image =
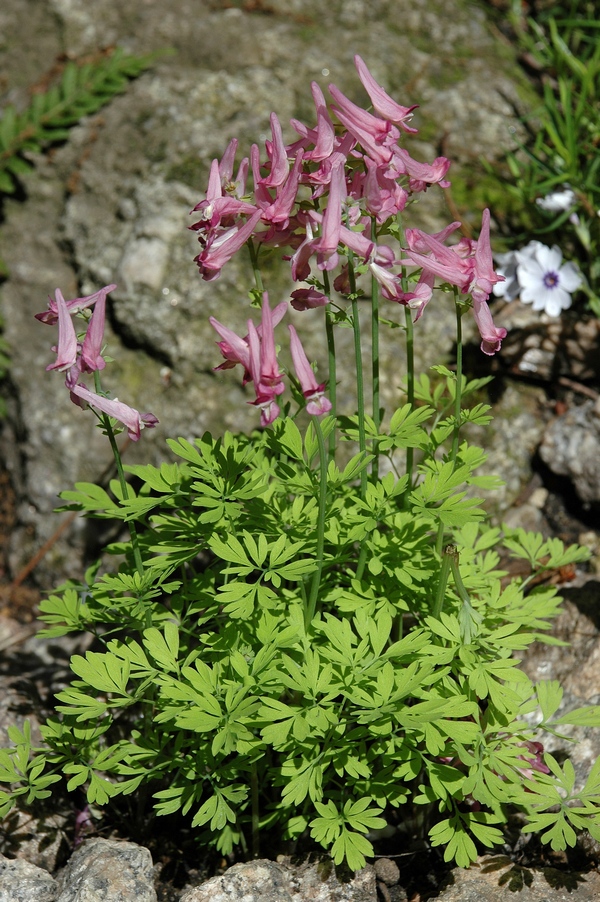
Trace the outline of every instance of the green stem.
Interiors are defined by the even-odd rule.
[[[372,376],[372,416],[378,433],[380,425],[380,372],[379,349],[379,283],[373,275],[371,281],[371,293],[372,297],[371,312]],[[372,463],[372,474],[375,480],[378,478],[379,458],[378,443],[375,441],[373,449],[374,459]],[[377,239],[375,219],[372,217],[371,230],[371,239],[375,244]]]
[[[356,367],[358,424],[359,438],[359,450],[366,456],[365,404],[364,399],[364,380],[360,334],[360,323],[356,290],[356,282],[352,255],[348,255],[348,271],[351,295],[355,359]],[[361,498],[365,500],[367,487],[367,474],[365,468],[361,472]]]
[[[414,330],[412,318],[412,310],[406,305],[405,313],[406,350],[407,364],[407,401],[411,408],[414,409],[415,395],[415,391],[414,387],[415,383],[414,348]],[[406,496],[407,497],[412,489],[413,483],[414,459],[414,448],[410,445],[406,451],[406,472],[408,476],[408,482]]]
[[[258,263],[258,257],[259,253],[258,249],[250,239],[247,243],[247,248],[248,246],[253,271],[256,287],[262,293],[264,289],[261,272]]]
[[[462,369],[463,361],[462,326],[462,310],[458,300],[458,296],[455,288],[456,331],[457,340],[456,361],[456,390],[454,408],[454,424],[452,450],[452,460],[455,464],[458,454],[459,440],[459,436],[461,424],[461,414],[463,379]]]
[[[318,417],[313,417],[312,422],[317,439],[319,451],[319,501],[317,531],[316,568],[313,574],[310,593],[305,618],[305,627],[307,632],[315,615],[323,567],[325,522],[327,495],[327,471],[328,461],[324,438]]]
[[[121,456],[110,420],[110,417],[106,414],[101,414],[100,419],[108,437],[116,466],[118,478],[123,498],[127,500],[128,494],[128,487],[123,468]],[[137,532],[135,526],[135,521],[128,519],[128,524],[134,561],[137,572],[141,577],[144,573],[144,568],[140,550]],[[98,371],[94,371],[94,376],[95,390],[97,394],[102,394],[102,390],[100,378]],[[151,622],[146,625],[150,626]]]
[[[325,293],[330,300],[325,309],[325,318],[326,336],[328,352],[328,391],[329,397],[332,407],[330,415],[336,418],[337,404],[337,381],[336,358],[333,316],[331,305],[331,291],[328,271],[323,271],[323,281]],[[334,428],[329,435],[328,444],[330,457],[334,460],[337,444],[336,429]]]
[[[440,572],[438,585],[432,614],[438,620],[442,610],[449,572],[452,562],[452,556],[448,549],[444,549],[442,555],[442,562]]]
[[[456,374],[454,408],[454,418],[453,433],[451,453],[451,460],[455,466],[458,455],[461,423],[463,377],[462,369],[463,361],[462,330],[462,310],[458,300],[458,292],[455,288],[456,336]],[[444,526],[440,520],[436,540],[436,549],[440,554],[444,541]]]

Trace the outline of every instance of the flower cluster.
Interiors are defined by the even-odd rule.
[[[58,288],[54,298],[50,298],[47,310],[36,315],[36,319],[50,325],[58,324],[58,345],[53,348],[57,356],[55,361],[45,369],[66,372],[65,384],[70,393],[71,400],[83,409],[90,406],[122,423],[126,427],[130,440],[138,441],[142,427],[155,427],[159,420],[151,413],[143,414],[116,399],[110,399],[88,388],[80,379],[82,375],[96,373],[105,368],[105,361],[102,355],[107,296],[117,285],[111,284],[88,296],[66,301]],[[83,340],[78,339],[72,316],[93,308]]]
[[[265,426],[271,423],[278,417],[280,409],[275,400],[285,389],[277,360],[274,333],[274,326],[281,320],[287,309],[287,303],[279,304],[272,312],[269,303],[268,294],[263,292],[262,321],[256,328],[252,320],[247,320],[248,333],[243,339],[211,316],[208,320],[223,340],[218,344],[225,361],[215,369],[229,368],[239,363],[244,369],[243,385],[252,381],[256,395],[255,401],[249,402],[261,410],[261,425]],[[290,348],[295,371],[307,404],[308,414],[321,415],[331,410],[331,404],[324,394],[324,384],[318,384],[295,329],[290,325]]]
[[[494,294],[509,301],[519,297],[522,303],[531,304],[534,311],[545,311],[549,316],[558,317],[562,311],[571,307],[571,294],[581,286],[583,278],[573,262],[562,263],[562,250],[557,246],[549,247],[534,239],[519,251],[513,251],[496,256],[499,264],[498,271],[505,276],[505,281],[494,286]]]
[[[201,249],[195,260],[204,281],[217,279],[226,263],[247,243],[255,255],[261,247],[280,247],[290,265],[292,280],[310,285],[292,291],[291,302],[297,311],[327,305],[331,299],[329,275],[336,270],[333,286],[343,297],[354,294],[356,274],[371,273],[383,297],[414,309],[416,321],[431,298],[436,276],[470,298],[482,341],[481,350],[490,355],[499,350],[507,331],[494,325],[487,302],[493,286],[503,278],[494,272],[489,237],[489,212],[485,210],[479,240],[463,239],[450,248],[444,241],[461,225],[455,222],[434,236],[417,229],[408,230],[398,259],[390,246],[380,241],[414,197],[434,185],[447,187],[448,158],[439,157],[429,164],[416,161],[401,144],[401,137],[418,131],[409,124],[415,107],[402,106],[392,99],[374,79],[360,56],[354,58],[359,77],[370,99],[372,111],[357,106],[334,85],[328,86],[333,102],[328,104],[317,82],[311,84],[316,120],[312,127],[294,119],[290,122],[299,138],[286,145],[277,114],[270,115],[271,138],[265,142],[265,159],[256,143],[235,171],[238,142],[234,137],[220,160],[212,160],[206,196],[193,210],[201,216],[191,227],[197,234]],[[220,347],[230,365],[238,361],[244,366],[247,381],[253,380],[264,421],[276,416],[274,399],[282,387],[279,375],[272,384],[265,380],[262,365],[277,371],[263,313],[264,338],[258,343],[252,328],[231,357],[233,346],[220,324],[213,323],[226,345]],[[302,390],[310,401],[309,413],[324,413],[327,407],[316,385]],[[299,346],[292,330],[292,353]],[[409,283],[408,270],[414,273],[414,284]]]

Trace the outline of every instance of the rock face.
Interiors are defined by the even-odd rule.
[[[156,462],[164,456],[166,436],[194,437],[206,430],[247,429],[257,422],[235,375],[212,373],[218,357],[207,316],[214,314],[235,328],[244,327],[249,270],[234,260],[216,282],[201,282],[192,261],[197,250],[187,214],[204,193],[210,163],[235,135],[245,155],[252,141],[262,144],[269,133],[269,113],[276,110],[290,140],[289,119],[314,116],[309,82],[334,83],[356,100],[364,99],[351,59],[359,51],[379,81],[402,102],[421,104],[414,121],[421,131],[410,143],[415,157],[429,161],[442,152],[454,160],[455,173],[465,172],[481,154],[492,160],[512,145],[520,127],[515,113],[523,87],[511,54],[488,29],[483,13],[464,0],[270,0],[258,3],[133,0],[125,4],[116,0],[5,0],[0,17],[7,76],[6,100],[24,104],[28,85],[40,79],[60,52],[78,56],[114,43],[137,55],[169,46],[175,50],[99,113],[73,129],[66,144],[41,159],[26,183],[26,201],[6,200],[0,245],[11,276],[1,289],[2,312],[13,361],[5,392],[9,408],[0,448],[19,496],[21,528],[13,537],[11,557],[15,572],[56,529],[57,494],[77,480],[96,480],[110,458],[92,417],[71,405],[59,374],[45,374],[55,333],[33,320],[57,286],[72,298],[114,281],[119,288],[111,297],[108,351],[116,361],[108,368],[104,386],[129,404],[159,416],[160,426],[127,452],[128,462]],[[419,367],[438,362],[450,351],[454,331],[452,305],[440,303],[436,312],[420,320],[417,341]],[[38,578],[50,587],[58,574],[70,574],[77,563],[70,549],[83,541],[82,523],[75,523],[38,569]],[[386,408],[399,403],[398,385],[404,374],[398,329],[385,336],[382,396]],[[449,221],[441,192],[431,192],[412,210],[413,224],[432,229]],[[324,363],[325,345],[319,310],[294,315],[313,357]],[[290,296],[286,278],[270,267],[268,286],[273,304]],[[350,378],[341,387],[341,401],[351,413],[354,402]],[[351,344],[350,330],[344,330],[339,353]],[[392,305],[386,315],[400,322],[402,312]],[[479,218],[477,203],[464,214]]]
[[[540,456],[552,471],[559,475],[568,476],[573,483],[579,497],[584,504],[600,503],[600,399],[595,401],[589,400],[578,406],[571,408],[562,415],[554,418],[545,431],[540,448]]]

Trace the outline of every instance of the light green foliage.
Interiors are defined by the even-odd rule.
[[[40,605],[48,636],[86,629],[97,635],[98,649],[71,658],[72,683],[58,695],[58,716],[43,727],[44,746],[33,748],[29,732],[12,731],[13,748],[0,751],[1,811],[49,795],[48,786],[64,776],[69,790],[84,787],[89,801],[99,805],[148,785],[158,815],[187,814],[203,840],[226,854],[237,844],[253,842],[255,827],[277,828],[290,838],[306,833],[331,852],[334,861],[358,869],[373,852],[371,832],[385,825],[385,812],[399,805],[430,810],[430,843],[445,846],[445,859],[467,867],[479,850],[499,844],[508,812],[516,806],[555,848],[564,848],[584,826],[600,837],[600,770],[596,764],[583,791],[574,792],[572,767],[544,756],[550,775],[536,769],[535,739],[545,731],[558,734],[565,723],[599,725],[600,709],[590,706],[557,718],[562,695],[558,683],[531,684],[514,654],[536,640],[545,640],[560,602],[553,588],[529,588],[529,578],[501,586],[499,548],[528,562],[533,575],[585,558],[585,552],[522,531],[488,527],[477,501],[464,494],[485,454],[462,443],[454,467],[444,449],[444,421],[450,419],[457,377],[440,367],[433,382],[425,376],[416,383],[421,406],[398,408],[380,428],[368,423],[372,442],[389,461],[388,474],[359,493],[355,482],[370,455],[359,454],[341,471],[330,461],[321,581],[314,620],[304,621],[315,565],[319,486],[314,428],[303,433],[292,419],[277,421],[268,433],[169,442],[179,462],[129,468],[140,484],[139,491],[101,490],[83,483],[63,498],[94,516],[137,520],[146,567],[138,574],[127,542],[111,548],[126,560],[113,575],[92,567],[81,584],[68,583]],[[441,573],[435,538],[441,524],[452,541],[457,568],[448,577],[439,616],[431,615]],[[420,456],[416,485],[395,471],[397,450],[409,447]],[[343,420],[347,440],[356,438],[356,422]],[[539,709],[540,727],[530,727],[524,716]],[[360,543],[367,553],[364,571],[356,569]],[[480,380],[462,385],[465,396],[481,388]],[[464,410],[463,423],[487,414]]]

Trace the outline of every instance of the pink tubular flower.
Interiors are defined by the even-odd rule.
[[[240,362],[244,368],[243,384],[253,381],[257,399],[249,403],[261,409],[261,425],[266,426],[273,422],[279,414],[279,408],[275,400],[285,389],[277,362],[274,332],[274,326],[281,320],[287,309],[287,302],[282,302],[271,312],[267,291],[263,296],[261,324],[257,327],[249,319],[247,336],[243,339],[211,317],[210,323],[224,340],[217,343],[226,361],[215,369],[227,369]]]
[[[368,156],[379,165],[384,165],[390,163],[399,138],[398,129],[392,124],[369,113],[350,101],[335,85],[329,85],[329,90],[337,104],[332,108],[336,116],[360,144]]]
[[[249,402],[261,410],[261,425],[264,427],[275,421],[281,410],[274,399],[285,389],[282,382],[273,380],[275,373],[279,376],[274,346],[272,359],[271,352],[264,348],[252,321],[248,321],[248,336],[250,360],[250,374],[255,387],[256,397],[255,401]]]
[[[225,361],[214,369],[218,371],[232,368],[238,363],[242,365],[244,369],[243,385],[251,380],[250,369],[250,356],[248,335],[244,338],[240,338],[237,334],[223,325],[213,317],[209,317],[210,323],[224,341],[216,342]],[[271,329],[278,325],[287,311],[287,304],[284,300],[271,311]],[[263,331],[263,325],[259,324],[256,330],[260,339]]]
[[[406,238],[409,248],[406,253],[410,261],[423,268],[423,273],[429,274],[427,283],[421,278],[424,300],[435,275],[456,286],[462,293],[471,295],[473,304],[473,314],[482,339],[481,351],[490,357],[500,350],[502,341],[508,332],[505,328],[495,326],[487,301],[494,284],[503,278],[494,272],[490,243],[490,215],[487,209],[482,214],[482,228],[478,241],[463,239],[454,247],[447,247],[441,242],[457,226],[456,222],[436,235],[429,235],[419,230],[406,230]]]
[[[260,335],[249,320],[249,342],[251,333],[250,324],[260,340],[260,358],[259,379],[261,387],[267,387],[273,390],[277,396],[285,390],[282,381],[282,374],[279,370],[276,354],[273,314],[269,304],[268,293],[264,291],[263,295],[261,329]],[[251,351],[251,373],[253,364]]]
[[[272,226],[272,233],[280,233],[287,229],[297,195],[303,159],[301,151],[299,149],[292,168],[285,181],[278,189],[274,201],[269,197],[267,202],[264,196],[256,195],[257,204],[261,209],[261,218],[264,223]],[[267,239],[272,236],[267,232]]]
[[[126,427],[129,438],[133,441],[139,441],[141,428],[154,428],[158,423],[158,419],[151,413],[141,414],[136,410],[121,402],[116,399],[112,400],[97,394],[88,389],[85,385],[78,383],[70,388],[72,402],[83,408],[88,405],[119,421]]]
[[[497,274],[494,270],[490,241],[490,216],[489,209],[484,209],[482,217],[482,226],[479,238],[476,243],[474,256],[473,279],[469,287],[469,292],[475,300],[487,301],[492,290],[494,284],[504,281],[504,277]]]
[[[374,108],[383,118],[398,125],[407,133],[418,133],[417,129],[406,125],[406,121],[412,119],[412,112],[419,105],[414,105],[407,108],[396,103],[374,79],[360,55],[355,55],[354,62],[361,81],[370,98]]]
[[[214,369],[219,370],[228,369],[234,367],[237,363],[241,364],[248,378],[244,377],[244,385],[250,378],[250,361],[248,341],[239,337],[236,333],[224,326],[217,320],[213,317],[209,317],[209,322],[221,337],[224,341],[216,342],[225,361]]]
[[[231,221],[232,217],[242,214],[252,214],[256,208],[251,204],[231,196],[223,196],[222,179],[218,162],[216,159],[212,161],[206,198],[194,207],[192,212],[201,211],[201,220],[190,227],[193,230],[197,231],[208,228],[214,228],[224,221]]]
[[[287,148],[295,153],[297,147],[301,147],[304,152],[304,159],[319,162],[326,159],[333,153],[335,142],[335,132],[333,124],[329,116],[324,96],[318,83],[312,81],[311,90],[317,113],[317,124],[316,129],[310,129],[298,120],[292,118],[291,125],[301,136],[301,140]],[[306,152],[306,146],[313,143],[313,149]]]
[[[277,116],[274,112],[270,117],[272,137],[272,141],[265,142],[270,164],[270,174],[261,180],[262,184],[268,187],[280,187],[288,176],[289,166],[286,149],[283,140],[281,125]]]
[[[492,356],[501,349],[501,343],[508,333],[505,327],[496,327],[493,321],[492,315],[486,300],[473,296],[473,314],[482,339],[480,347],[482,352],[489,356]]]
[[[290,347],[293,364],[304,396],[307,401],[307,412],[311,415],[320,416],[329,412],[332,407],[331,403],[324,394],[324,383],[318,384],[299,338],[294,327],[290,324]]]
[[[387,166],[378,166],[369,158],[365,156],[365,162],[367,169],[367,173],[363,180],[363,192],[368,211],[375,215],[378,223],[382,224],[391,217],[404,210],[408,197],[408,192],[395,181],[387,176]]]
[[[102,288],[98,291],[88,296],[71,300],[65,302],[67,310],[71,316],[72,315],[92,306],[102,297],[105,297],[118,286],[111,284]],[[55,325],[58,321],[58,305],[55,299],[49,298],[48,309],[41,313],[35,315],[35,318],[44,323],[51,325]]]
[[[214,232],[210,234],[202,251],[195,259],[202,277],[206,281],[212,281],[218,278],[223,267],[247,241],[252,234],[261,217],[261,211],[257,209],[247,222],[241,226],[237,225],[223,232]]]
[[[450,166],[450,161],[444,157],[438,157],[430,164],[421,163],[413,159],[404,148],[397,147],[394,151],[394,158],[389,174],[393,176],[408,175],[410,189],[414,192],[424,191],[427,185],[438,183],[442,188],[449,187],[450,182],[444,178]]]
[[[418,281],[413,289],[405,294],[403,301],[410,308],[417,311],[413,322],[417,322],[422,315],[425,308],[432,296],[433,292],[435,277],[433,273],[429,273],[423,270]]]
[[[68,370],[75,365],[78,353],[78,344],[75,329],[68,307],[60,290],[56,288],[55,297],[55,303],[57,312],[58,330],[58,346],[54,349],[57,353],[56,361],[45,368],[49,371],[54,370],[63,371]]]
[[[321,235],[313,243],[313,249],[317,254],[318,267],[322,270],[332,270],[338,264],[338,256],[337,251],[340,240],[342,209],[342,202],[345,196],[345,184],[344,169],[342,161],[337,161],[331,173],[330,189],[327,206],[323,215]]]
[[[297,289],[291,292],[291,305],[295,310],[302,311],[328,305],[329,298],[324,294],[313,287],[303,289]]]
[[[101,354],[105,323],[106,293],[100,293],[94,308],[86,333],[81,350],[81,371],[89,373],[104,369],[105,365],[105,361]]]
[[[71,400],[83,409],[89,405],[123,423],[126,427],[130,438],[136,442],[144,425],[149,428],[158,425],[158,419],[151,413],[141,414],[136,410],[116,400],[111,400],[92,391],[78,381],[83,372],[91,373],[105,368],[105,362],[101,354],[105,317],[106,295],[117,286],[112,284],[87,297],[66,302],[60,290],[56,290],[55,299],[51,301],[48,311],[35,317],[45,323],[58,323],[59,336],[56,362],[45,369],[66,371],[65,384],[70,393]],[[95,304],[83,342],[79,344],[71,314]]]

